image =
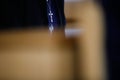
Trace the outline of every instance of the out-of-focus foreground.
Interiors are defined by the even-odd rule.
[[[79,1],[75,2],[66,2],[65,5],[65,11],[67,22],[67,29],[77,29],[81,31],[79,35],[79,32],[74,35],[75,36],[66,37],[63,30],[56,30],[53,34],[49,33],[49,31],[45,30],[21,30],[1,31],[0,34],[0,80],[107,80],[106,65],[105,47],[105,39],[104,24],[103,13],[101,8],[100,5],[90,0],[86,1],[80,2]],[[69,34],[73,34],[72,32]]]

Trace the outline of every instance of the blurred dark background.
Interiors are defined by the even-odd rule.
[[[120,74],[119,76],[120,68],[120,21],[119,23],[120,19],[120,11],[119,4],[120,6],[119,1],[120,0],[101,0],[101,3],[103,7],[105,13],[106,23],[107,38],[106,39],[107,56],[108,60],[109,72],[110,73],[109,76],[109,80],[120,80]]]

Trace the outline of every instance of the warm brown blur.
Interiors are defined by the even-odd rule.
[[[55,32],[51,35],[48,31],[44,30],[28,30],[24,31],[17,31],[1,32],[0,35],[0,76],[0,80],[19,80],[17,79],[24,80],[72,80],[73,78],[73,57],[73,53],[71,41],[66,39],[65,38],[62,31],[59,31]]]
[[[107,80],[106,69],[106,65],[105,42],[105,27],[104,16],[102,8],[99,3],[95,2],[93,1],[95,0],[76,0],[73,2],[69,1],[71,2],[66,3],[65,10],[67,21],[68,22],[67,27],[70,27],[80,29],[82,30],[82,34],[77,37],[77,43],[79,47],[78,52],[79,52],[78,57],[78,76],[79,80],[81,80],[81,76],[83,80]]]
[[[75,0],[78,2],[66,2],[65,5],[65,11],[67,22],[67,28],[77,29],[80,30],[80,34],[78,33],[73,37],[66,38],[66,34],[65,36],[63,30],[57,30],[53,33],[52,34],[48,31],[44,29],[30,30],[16,30],[4,31],[0,31],[0,80],[107,80],[106,67],[105,51],[104,48],[105,34],[103,12],[99,4],[93,2],[93,0],[88,0],[81,2],[78,1],[80,0]]]

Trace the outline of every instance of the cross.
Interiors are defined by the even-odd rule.
[[[50,11],[49,15],[52,16],[53,16],[53,13]]]
[[[53,13],[50,11],[49,15],[51,19],[51,22],[53,22]]]

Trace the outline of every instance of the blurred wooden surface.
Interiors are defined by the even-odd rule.
[[[14,31],[0,32],[0,80],[72,80],[73,78],[73,53],[71,45],[71,42],[64,38],[63,32],[59,31],[56,32],[51,35],[48,31],[36,30],[26,30],[24,31]]]

